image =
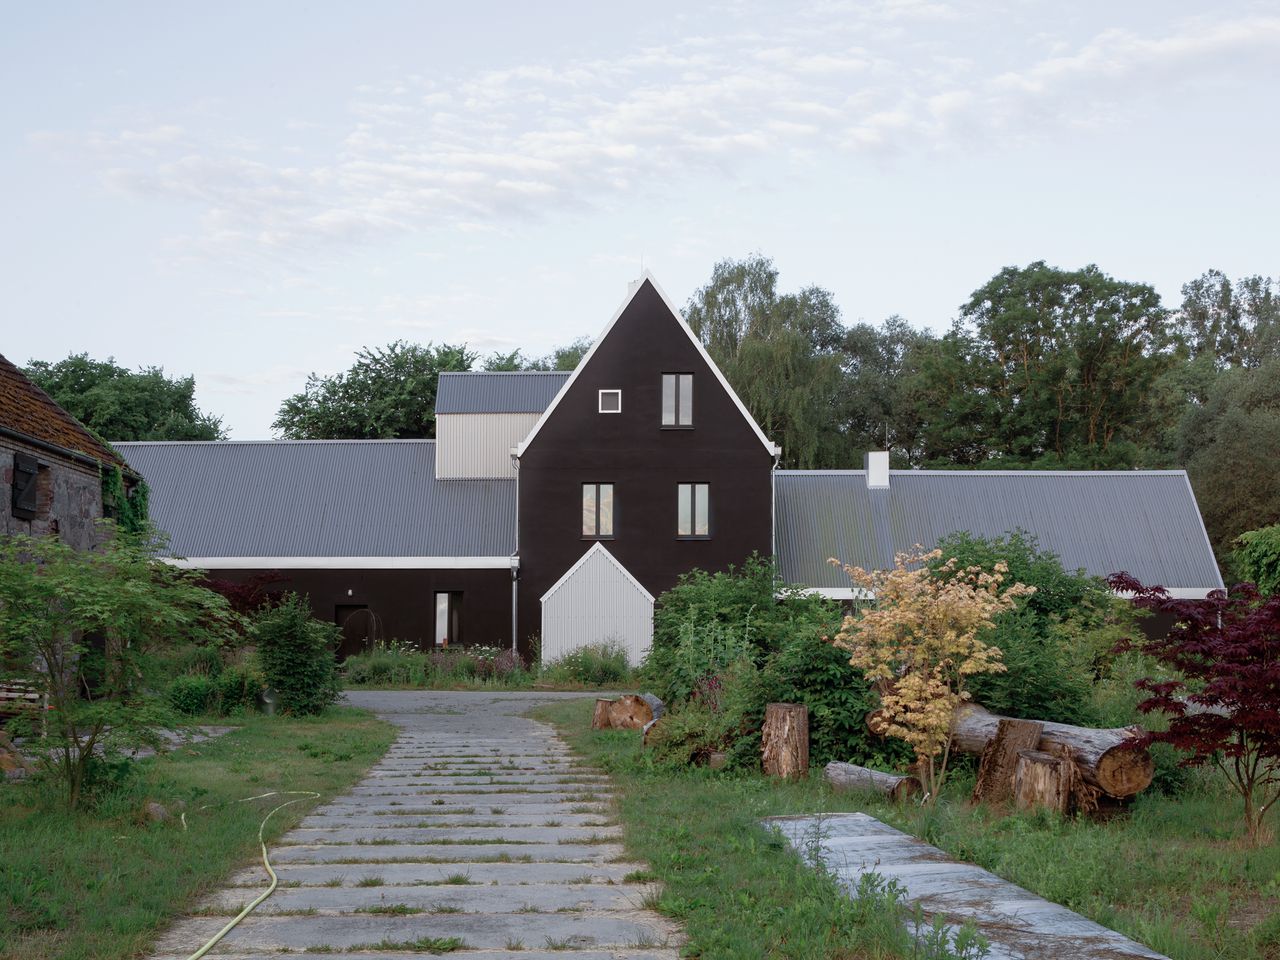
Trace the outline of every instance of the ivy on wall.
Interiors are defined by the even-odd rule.
[[[110,468],[104,468],[101,475],[104,516],[114,520],[119,528],[131,534],[141,533],[147,527],[149,516],[149,489],[145,481],[139,480],[129,490],[126,486],[122,470],[118,465]]]

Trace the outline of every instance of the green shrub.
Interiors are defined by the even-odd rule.
[[[942,554],[939,564],[954,556],[962,567],[978,566],[990,571],[998,561],[1008,565],[1005,583],[1021,582],[1037,589],[1016,608],[997,617],[994,628],[983,638],[1001,650],[1006,671],[972,677],[970,687],[975,701],[997,713],[1038,720],[1087,725],[1096,723],[1094,685],[1110,671],[1115,643],[1136,630],[1136,616],[1130,603],[1116,598],[1103,580],[1080,571],[1066,571],[1056,554],[1040,549],[1035,538],[1019,530],[999,538],[986,539],[961,532],[939,541]],[[1133,722],[1133,715],[1122,722]]]
[[[1237,575],[1242,580],[1254,583],[1265,596],[1280,593],[1280,523],[1242,533],[1236,542],[1240,545],[1230,557]]]
[[[581,647],[546,665],[542,673],[543,678],[554,683],[578,683],[586,685],[605,685],[623,683],[630,677],[631,671],[625,649],[617,642],[607,641]]]
[[[257,702],[257,697],[265,685],[262,673],[250,666],[242,665],[224,669],[216,682],[220,700],[220,709],[223,714],[229,714],[255,709]]]
[[[751,737],[750,725],[754,722],[753,709],[757,701],[758,669],[748,655],[722,667],[716,674],[702,677],[690,697],[674,703],[651,730],[646,746],[648,754],[659,764],[674,767],[705,763],[713,751],[729,752],[729,766],[748,765],[734,760],[741,752],[740,744]],[[757,728],[754,738],[758,763],[759,732]]]
[[[308,602],[293,593],[286,595],[278,606],[262,611],[252,627],[267,684],[275,690],[284,712],[300,715],[318,713],[338,698],[340,692],[334,655],[341,636],[337,626],[312,619]]]
[[[757,662],[796,632],[818,624],[835,624],[839,619],[837,604],[806,592],[802,588],[783,584],[772,561],[753,554],[741,567],[711,573],[696,569],[680,576],[676,586],[662,594],[655,609],[652,658],[662,659],[667,651],[677,646],[687,623],[692,621],[700,625],[718,622],[730,632],[745,636],[755,649]]]
[[[217,683],[209,677],[201,675],[184,675],[174,679],[168,687],[167,696],[170,704],[177,713],[189,716],[218,712],[219,690]]]
[[[809,707],[810,759],[816,767],[835,760],[889,769],[910,761],[911,751],[903,741],[875,736],[866,727],[866,715],[879,707],[878,696],[858,670],[849,665],[848,654],[823,641],[820,634],[813,632],[794,636],[767,661],[761,673],[750,718],[752,734],[735,747],[734,759],[746,763],[750,757],[758,763],[760,734],[766,705],[771,702],[800,703]]]

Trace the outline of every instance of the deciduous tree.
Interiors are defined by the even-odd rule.
[[[463,346],[430,343],[421,345],[396,340],[385,348],[368,348],[358,351],[356,361],[348,371],[325,377],[309,374],[304,391],[285,399],[272,426],[280,436],[291,439],[373,439],[434,438],[435,434],[435,408],[439,374],[445,371],[469,371],[477,355]]]
[[[1035,589],[1018,583],[1004,586],[1007,567],[1000,561],[989,572],[978,566],[961,567],[955,559],[942,560],[941,550],[924,553],[898,553],[893,570],[871,572],[856,566],[843,566],[856,591],[869,598],[865,606],[846,618],[832,642],[850,654],[849,663],[881,690],[881,707],[873,721],[881,733],[904,740],[915,750],[918,770],[930,801],[935,801],[945,779],[956,707],[970,698],[970,677],[1003,670],[1000,651],[983,639],[998,615],[1013,608],[1020,597],[1032,594]]]
[[[1138,744],[1167,743],[1188,755],[1182,763],[1190,766],[1215,765],[1242,798],[1246,832],[1251,843],[1259,844],[1270,836],[1265,818],[1280,795],[1280,596],[1264,598],[1252,584],[1240,584],[1229,592],[1216,591],[1203,601],[1174,600],[1162,587],[1147,587],[1124,573],[1109,578],[1113,589],[1133,594],[1137,606],[1172,615],[1174,624],[1168,633],[1127,643],[1124,648],[1135,647],[1176,674],[1176,679],[1148,678],[1137,681],[1137,686],[1151,695],[1138,706],[1145,713],[1161,712],[1171,717],[1167,730],[1144,733]]]
[[[113,358],[98,362],[81,352],[54,363],[34,359],[23,371],[61,406],[107,441],[186,440],[216,440],[226,438],[220,419],[202,411],[194,404],[194,377],[168,378],[161,367],[146,367],[134,372],[116,364]]]

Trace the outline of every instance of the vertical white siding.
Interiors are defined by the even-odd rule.
[[[610,641],[620,644],[626,651],[631,665],[639,665],[652,646],[654,601],[628,574],[613,556],[597,544],[542,600],[542,660],[548,663],[586,645]]]
[[[443,414],[437,416],[436,479],[511,479],[516,475],[510,459],[510,449],[521,442],[537,422],[539,414],[532,413],[468,414]]]

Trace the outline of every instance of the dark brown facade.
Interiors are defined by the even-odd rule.
[[[645,280],[523,451],[518,470],[520,580],[519,587],[519,638],[523,648],[540,629],[541,597],[598,539],[583,536],[582,484],[612,483],[614,500],[613,536],[602,539],[606,547],[655,598],[675,583],[679,575],[696,567],[712,571],[739,564],[752,553],[771,554],[773,455],[651,282]],[[677,485],[704,482],[710,487],[709,535],[703,539],[677,536]],[[662,374],[693,374],[693,426],[662,426]],[[599,413],[599,390],[621,390],[621,413]]]
[[[435,605],[437,593],[450,593],[452,619],[450,645],[511,646],[511,576],[507,570],[339,569],[274,570],[280,577],[265,586],[270,591],[290,591],[309,598],[315,618],[344,627],[344,639],[341,655],[345,657],[367,646],[367,641],[394,639],[427,650],[434,649]],[[211,570],[210,578],[244,582],[265,572],[253,570]]]

